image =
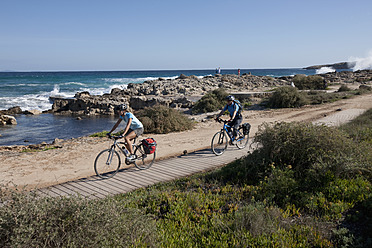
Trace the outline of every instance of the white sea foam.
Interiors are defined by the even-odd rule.
[[[355,63],[355,65],[352,69],[354,70],[352,71],[363,70],[368,70],[372,69],[372,49],[368,54],[366,58],[362,58],[354,57],[349,58],[349,62],[351,63]]]
[[[60,84],[63,85],[75,85],[84,86],[88,86],[86,84],[79,82],[68,82]]]
[[[145,81],[148,81],[155,80],[159,79],[159,77],[145,77],[143,78],[103,78],[104,81],[110,83],[121,83],[125,84],[134,83],[141,83]],[[162,77],[160,78],[166,79],[175,79],[179,76],[175,76],[171,77]]]
[[[316,70],[316,74],[324,74],[332,72],[333,72],[337,71],[332,67],[321,67],[321,68]]]
[[[73,92],[60,92],[60,89],[58,85],[54,85],[53,91],[47,92],[42,92],[38,94],[29,94],[21,96],[15,97],[0,97],[0,109],[8,109],[15,106],[19,106],[23,110],[32,110],[34,109],[42,111],[46,110],[51,109],[52,105],[51,101],[50,101],[49,97],[56,97],[69,98],[74,96],[76,94]]]

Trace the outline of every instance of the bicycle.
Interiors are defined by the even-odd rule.
[[[124,154],[125,158],[125,164],[128,165],[134,164],[138,169],[142,170],[150,168],[154,162],[156,156],[156,152],[150,154],[146,154],[142,142],[137,143],[135,138],[133,144],[132,143],[135,159],[131,161],[128,159],[129,153],[125,146],[126,142],[118,142],[118,139],[123,138],[123,136],[108,136],[109,138],[114,140],[114,142],[109,149],[106,149],[100,152],[97,156],[94,163],[94,168],[96,175],[100,177],[105,179],[113,177],[119,171],[121,164],[121,159],[119,153],[120,152]],[[117,148],[119,151],[116,151]]]
[[[249,139],[249,134],[250,124],[248,123],[243,124],[239,126],[238,130],[236,130],[238,138],[235,139],[232,134],[228,131],[229,128],[233,129],[232,128],[229,124],[228,126],[229,121],[219,118],[216,120],[220,123],[223,122],[224,124],[223,128],[219,131],[213,136],[211,144],[212,152],[216,155],[218,156],[223,154],[227,148],[229,142],[228,141],[228,136],[230,139],[230,144],[233,145],[235,144],[239,149],[243,149],[247,146]]]

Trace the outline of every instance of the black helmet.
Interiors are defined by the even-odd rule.
[[[127,108],[129,107],[125,104],[121,104],[121,105],[116,106],[116,111],[121,111],[129,109]]]
[[[225,98],[227,101],[234,101],[235,100],[234,96],[230,95]]]

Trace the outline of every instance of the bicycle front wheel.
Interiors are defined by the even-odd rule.
[[[135,166],[139,169],[142,170],[150,168],[153,164],[155,160],[156,154],[156,152],[155,152],[151,154],[146,154],[144,150],[142,143],[141,145],[138,145],[135,149],[134,156],[135,154],[136,158],[134,162]]]
[[[94,168],[97,175],[98,176],[105,179],[113,177],[119,170],[121,162],[121,160],[119,154],[113,149],[106,149],[99,153],[96,158],[94,164]]]
[[[243,127],[239,127],[238,132],[238,136],[236,146],[240,149],[242,149],[246,147],[248,143],[249,139],[249,134],[244,134],[244,132]]]
[[[227,136],[224,131],[219,131],[213,136],[211,144],[211,148],[213,153],[218,156],[223,154],[226,149],[228,145],[228,141]]]

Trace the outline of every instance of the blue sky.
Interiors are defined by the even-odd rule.
[[[226,68],[282,68],[301,67],[318,64],[346,61],[351,57],[365,57],[372,49],[372,1],[368,0],[278,1],[263,0],[257,1],[223,0],[153,1],[100,0],[62,0],[0,0],[0,71],[7,70],[27,71],[64,70],[123,70],[168,69],[212,69],[217,67]]]

